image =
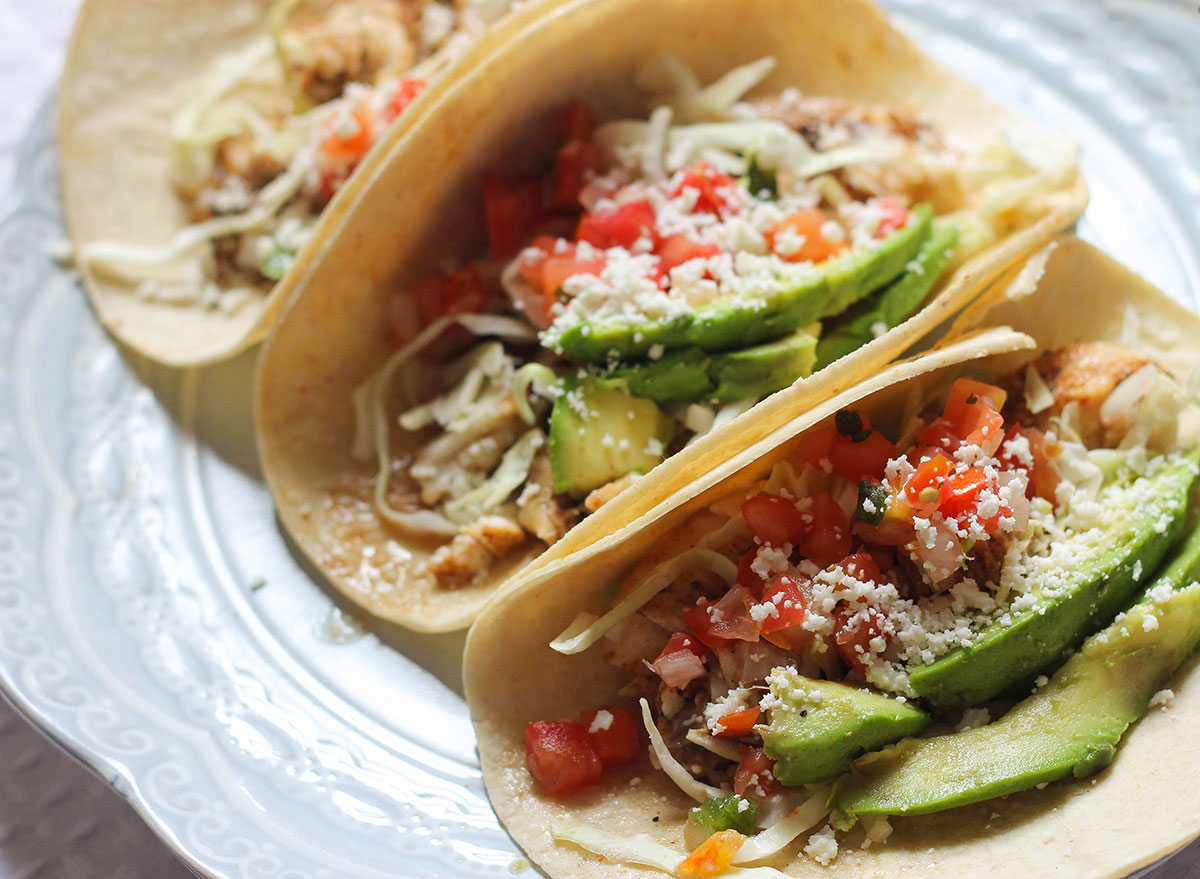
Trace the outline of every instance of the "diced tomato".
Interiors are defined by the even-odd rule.
[[[796,541],[796,546],[805,557],[823,566],[841,559],[850,553],[852,546],[852,537],[847,516],[829,493],[819,493],[812,496],[811,521],[808,530]]]
[[[641,749],[640,736],[641,725],[629,709],[621,706],[607,706],[601,709],[585,711],[581,716],[581,724],[587,729],[596,753],[605,769],[631,762],[636,759]],[[602,726],[596,721],[602,711],[608,713],[607,725]]]
[[[724,873],[731,865],[734,857],[745,841],[746,837],[736,830],[729,829],[713,833],[692,852],[676,867],[674,875],[682,879],[707,879]]]
[[[858,581],[881,584],[885,581],[880,565],[872,553],[863,548],[841,560],[839,566]]]
[[[870,431],[866,438],[856,442],[853,438],[837,435],[832,444],[829,457],[834,473],[849,481],[856,483],[864,479],[882,480],[889,460],[901,457],[899,449],[878,431]]]
[[[732,640],[759,641],[760,632],[749,611],[752,603],[752,597],[748,590],[736,585],[717,601],[702,603],[682,613],[683,620],[690,630],[706,645],[714,649],[728,645]]]
[[[549,796],[560,797],[598,783],[602,774],[602,764],[585,726],[569,721],[537,721],[527,724],[525,734],[527,766],[539,788]]]
[[[535,238],[525,249],[519,262],[519,271],[523,279],[532,287],[540,293],[543,289],[543,268],[546,257],[556,253],[560,245],[560,239],[547,235],[542,235]],[[542,252],[536,255],[531,255],[534,250]],[[570,246],[570,252],[574,253],[574,244]]]
[[[705,258],[717,255],[722,251],[716,244],[702,244],[694,242],[681,233],[664,238],[657,251],[660,262],[660,272],[664,275],[668,275],[673,268],[695,259]]]
[[[741,512],[752,534],[764,543],[778,547],[788,543],[795,544],[807,528],[807,520],[791,500],[780,495],[765,493],[748,498],[742,505]]]
[[[589,140],[594,130],[594,117],[588,105],[582,99],[574,99],[562,110],[558,118],[557,127],[564,140]]]
[[[678,197],[688,190],[695,190],[697,194],[692,213],[709,213],[721,216],[728,207],[728,203],[718,190],[731,188],[737,185],[735,179],[713,168],[706,162],[700,161],[694,169],[684,172],[681,180],[673,192],[671,197]]]
[[[765,755],[763,749],[746,745],[741,745],[741,758],[735,771],[734,784],[734,792],[740,795],[753,786],[760,786],[765,796],[780,790],[781,784],[775,778],[773,772],[775,762]]]
[[[396,89],[382,115],[385,124],[389,124],[399,117],[410,104],[423,92],[426,85],[424,81],[417,79],[401,79],[397,84]]]
[[[832,450],[835,440],[839,436],[834,426],[827,426],[808,431],[801,439],[796,449],[795,456],[799,461],[819,471],[830,472],[832,464],[831,459]]]
[[[576,139],[570,141],[558,150],[552,174],[551,195],[551,206],[560,209],[578,209],[580,205],[580,193],[590,178],[600,171],[603,166],[602,158],[599,149],[587,140]]]
[[[719,737],[736,738],[749,734],[752,730],[760,714],[760,710],[757,706],[722,716],[718,722],[721,728],[720,732],[714,734]]]
[[[363,101],[341,104],[332,109],[323,123],[320,134],[320,150],[324,158],[341,162],[355,162],[365,155],[373,140],[374,133],[369,109]]]
[[[711,649],[692,635],[682,632],[675,632],[670,638],[659,656],[683,650],[691,653],[702,659]]]
[[[941,491],[942,498],[939,510],[948,519],[954,519],[961,526],[966,524],[971,518],[978,518],[981,496],[986,489],[998,497],[999,486],[995,480],[989,478],[982,468],[972,467],[963,472],[950,474],[942,484]],[[988,535],[993,534],[997,530],[1001,516],[1011,516],[1012,510],[1001,500],[998,512],[987,518],[978,520]]]
[[[1027,497],[1032,498],[1036,496],[1054,502],[1060,477],[1051,464],[1048,447],[1045,436],[1040,430],[1030,427],[1024,428],[1014,425],[1005,437],[1006,441],[1024,437],[1028,442],[1033,464],[1031,468],[1020,461],[1013,455],[1002,455],[1001,460],[1008,469],[1024,469],[1030,474],[1026,492]]]
[[[692,681],[706,674],[702,658],[710,649],[696,638],[684,633],[675,633],[650,667],[669,687],[682,688]]]
[[[744,553],[739,561],[737,583],[755,594],[759,594],[763,586],[763,579],[753,571],[752,566],[756,559],[758,551],[758,547],[753,547],[748,552]]]
[[[930,446],[941,451],[952,454],[961,444],[962,437],[957,434],[946,421],[939,419],[933,422],[919,434],[918,441],[922,446]]]
[[[481,184],[490,250],[494,257],[506,257],[516,252],[528,238],[530,232],[542,218],[542,183],[534,176],[524,177],[508,182],[490,174],[484,174]]]
[[[656,243],[657,238],[655,209],[649,201],[644,199],[586,215],[581,220],[576,235],[577,240],[586,241],[596,247],[605,248],[620,246],[630,250],[642,237]]]
[[[908,222],[909,212],[902,202],[892,197],[885,197],[874,200],[873,205],[882,212],[882,217],[874,235],[881,238],[892,232],[901,228]]]
[[[866,671],[865,656],[871,652],[870,644],[877,637],[886,637],[884,630],[884,617],[875,607],[867,607],[860,603],[841,605],[834,612],[834,641],[839,654],[848,665],[861,671]],[[852,621],[859,614],[864,612],[865,606],[865,618],[860,618],[856,626]]]
[[[959,423],[970,408],[981,403],[997,411],[1002,410],[1007,398],[1007,392],[1002,388],[965,377],[961,377],[955,381],[948,394],[943,416],[952,426]]]
[[[551,307],[557,302],[559,292],[570,277],[577,275],[601,275],[607,262],[603,259],[580,260],[573,255],[549,255],[542,263],[541,270],[543,301],[545,312],[549,316]]]
[[[904,500],[918,514],[926,516],[937,510],[941,502],[941,489],[947,475],[953,471],[956,465],[950,458],[939,452],[933,452],[926,460],[916,464],[916,471],[909,479],[903,489]]]
[[[784,260],[794,262],[821,262],[848,249],[848,245],[843,241],[838,241],[827,239],[822,231],[827,220],[826,215],[818,208],[814,207],[801,210],[787,216],[765,235],[771,251]],[[792,246],[802,238],[798,247]]]
[[[955,382],[948,395],[943,417],[954,432],[969,445],[979,445],[987,455],[994,454],[1003,440],[1003,417],[1000,413],[1007,398],[1007,392],[998,387],[967,378],[959,378]]]
[[[800,581],[794,576],[785,574],[777,576],[764,591],[764,596],[758,607],[769,604],[773,607],[768,608],[765,615],[758,623],[760,631],[765,634],[792,627],[803,622],[807,612],[808,597],[804,591]]]

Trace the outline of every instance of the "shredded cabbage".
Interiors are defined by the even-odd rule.
[[[687,740],[731,762],[738,763],[741,758],[740,748],[738,744],[728,739],[718,738],[697,729],[689,729],[686,735]]]
[[[778,853],[802,833],[817,825],[829,812],[828,800],[832,785],[825,785],[812,792],[808,800],[791,811],[786,817],[747,840],[733,858],[733,864],[747,864],[764,859]]]
[[[656,94],[661,102],[671,107],[679,119],[684,122],[716,120],[730,118],[734,104],[769,75],[778,62],[773,57],[765,57],[730,70],[708,86],[702,87],[693,72],[676,57],[667,52],[650,59],[641,66],[635,76],[635,82],[647,92]]]
[[[570,655],[586,650],[624,619],[637,611],[690,567],[698,567],[712,571],[732,586],[737,577],[737,565],[721,554],[708,549],[692,548],[655,567],[646,578],[604,615],[598,618],[588,614],[591,621],[585,623],[583,614],[577,616],[570,626],[551,642],[550,646],[560,653]]]
[[[371,440],[355,437],[353,448],[362,451],[370,443],[377,462],[374,498],[377,514],[387,522],[404,531],[450,537],[458,531],[458,525],[431,509],[406,512],[395,509],[387,501],[387,491],[391,469],[389,434],[390,430],[386,404],[386,393],[399,369],[414,359],[416,355],[451,326],[456,324],[476,335],[495,335],[515,341],[529,341],[537,336],[530,326],[516,319],[484,314],[445,315],[431,323],[414,339],[394,354],[366,384],[370,412]]]
[[[528,401],[528,394],[531,388],[537,394],[552,400],[557,395],[558,377],[549,367],[539,363],[527,363],[515,371],[511,385],[519,413],[524,421],[529,424],[535,423],[536,417]]]
[[[465,524],[494,509],[502,503],[526,480],[536,452],[546,442],[541,430],[533,429],[526,433],[504,453],[500,463],[488,479],[472,490],[446,503],[444,507],[445,515],[451,520]]]
[[[723,797],[729,793],[725,790],[698,781],[671,754],[655,724],[647,700],[643,697],[640,701],[643,722],[648,734],[652,750],[661,770],[687,795],[701,803],[708,797]]]
[[[815,151],[800,134],[777,120],[757,119],[670,126],[670,108],[660,107],[650,116],[650,121],[620,120],[604,124],[597,129],[594,142],[611,158],[623,152],[637,155],[646,175],[658,179],[675,169],[687,166],[702,158],[733,172],[744,171],[746,153],[753,153],[762,167],[786,172],[797,178],[805,179],[819,176],[844,166],[878,159],[877,151],[865,144],[854,144],[819,152]]]
[[[610,862],[638,865],[658,870],[669,875],[674,875],[676,869],[685,857],[686,853],[677,852],[645,834],[625,836],[607,831],[583,822],[555,816],[551,821],[550,832],[555,841],[571,843]],[[749,868],[733,867],[719,874],[730,879],[781,879],[785,874],[772,868],[763,867]]]
[[[252,207],[243,213],[218,217],[180,229],[164,246],[141,246],[115,242],[96,241],[85,244],[77,250],[80,261],[120,275],[118,266],[123,265],[146,267],[174,262],[212,239],[243,233],[265,225],[299,191],[315,162],[315,150],[305,149],[297,153],[287,170],[269,183],[259,192]]]
[[[1027,368],[1025,378],[1024,394],[1026,406],[1032,414],[1038,414],[1053,406],[1054,399],[1052,394],[1036,368],[1031,363]]]

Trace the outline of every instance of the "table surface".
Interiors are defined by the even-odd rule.
[[[83,879],[182,879],[193,875],[142,822],[129,806],[101,780],[59,749],[0,699],[0,754],[4,755],[5,770],[0,775],[0,879]],[[0,56],[0,105],[7,123],[0,127],[0,219],[8,212],[17,148],[36,111],[55,84],[78,0],[0,0],[0,33],[5,34],[5,47]],[[1200,879],[1200,845],[1195,845],[1155,874],[1155,879]]]

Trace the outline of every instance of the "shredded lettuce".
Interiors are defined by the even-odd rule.
[[[590,647],[606,633],[627,617],[634,613],[681,575],[688,568],[695,567],[711,570],[732,586],[737,577],[737,565],[720,553],[708,549],[693,548],[660,564],[643,580],[611,609],[601,617],[579,615],[550,645],[554,650],[567,655],[578,653]]]

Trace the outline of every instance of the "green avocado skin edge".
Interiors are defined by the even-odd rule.
[[[569,359],[584,363],[604,364],[613,359],[632,361],[646,358],[653,347],[660,345],[667,349],[697,347],[710,352],[738,348],[783,335],[840,311],[900,276],[932,233],[932,206],[924,203],[913,208],[908,224],[886,236],[875,249],[824,263],[811,279],[768,300],[718,301],[701,307],[692,313],[638,323],[580,324],[564,331],[551,345]]]
[[[1200,643],[1200,528],[1196,525],[1165,570],[1152,581],[1140,600],[1070,658],[1044,687],[1040,688],[996,722],[978,728],[922,740],[912,738],[857,761],[853,772],[843,777],[831,801],[838,827],[850,827],[858,815],[921,815],[991,799],[1071,776],[1084,779],[1107,767],[1125,730],[1146,712],[1150,701]],[[1170,595],[1156,604],[1149,593],[1165,586]]]
[[[881,325],[889,329],[899,325],[916,311],[942,274],[951,257],[958,238],[958,227],[951,224],[936,227],[914,259],[915,266],[876,295],[854,307],[845,315],[834,318],[825,325],[817,349],[815,372],[868,343],[876,337],[876,327]]]
[[[975,645],[957,650],[929,664],[910,669],[910,683],[916,693],[940,709],[983,704],[1062,660],[1088,633],[1107,623],[1133,596],[1142,580],[1134,572],[1153,572],[1185,526],[1188,501],[1197,482],[1198,452],[1194,452],[1150,478],[1155,482],[1155,502],[1133,511],[1112,535],[1100,557],[1071,571],[1074,581],[1057,596],[1025,612],[1009,623],[993,623]],[[1166,528],[1157,530],[1163,517],[1170,520]]]

